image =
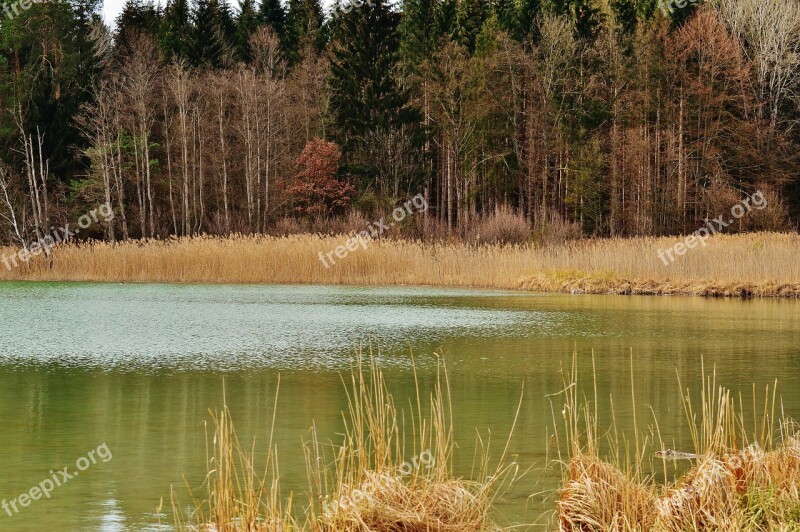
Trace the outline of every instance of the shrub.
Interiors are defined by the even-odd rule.
[[[532,227],[529,221],[515,212],[510,207],[502,206],[493,215],[484,217],[476,221],[467,231],[466,237],[468,242],[479,244],[523,244],[531,238]]]
[[[336,180],[335,176],[338,171],[341,152],[336,144],[316,138],[308,142],[296,163],[298,169],[294,184],[290,187],[289,192],[293,198],[296,211],[301,214],[313,217],[326,217],[333,214],[341,214],[349,205],[356,190],[349,184]]]

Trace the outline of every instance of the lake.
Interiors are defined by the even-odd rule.
[[[522,407],[510,448],[523,468],[531,468],[499,506],[498,522],[538,522],[544,527],[558,474],[544,469],[554,416],[560,422],[562,375],[575,361],[587,394],[591,389],[593,360],[604,425],[611,421],[608,397],[613,394],[618,427],[631,430],[633,391],[640,429],[646,429],[656,415],[662,437],[674,448],[692,450],[677,380],[699,392],[702,364],[722,384],[748,395],[777,380],[787,415],[800,416],[800,302],[781,300],[715,300],[702,298],[547,295],[493,291],[367,287],[94,284],[75,283],[0,283],[0,443],[4,471],[0,478],[0,499],[11,500],[97,449],[84,471],[15,513],[0,509],[0,530],[169,530],[171,487],[200,486],[205,472],[208,409],[222,405],[223,385],[241,440],[265,444],[272,416],[276,384],[281,376],[275,432],[284,492],[292,490],[301,501],[307,484],[302,446],[313,421],[324,439],[336,439],[346,399],[341,379],[357,346],[378,353],[397,403],[404,406],[414,395],[411,351],[415,357],[422,388],[430,390],[440,354],[446,362],[450,381],[457,448],[455,469],[468,475],[477,434],[491,436],[496,455],[502,450],[523,389]]]

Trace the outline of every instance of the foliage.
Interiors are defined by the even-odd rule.
[[[350,185],[337,180],[335,176],[338,171],[341,152],[336,144],[319,139],[313,139],[306,146],[296,162],[298,171],[295,177],[295,182],[290,188],[290,192],[294,199],[296,212],[309,216],[328,216],[340,213],[348,206],[355,192],[354,188]]]

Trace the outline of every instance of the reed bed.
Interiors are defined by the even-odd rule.
[[[489,452],[490,442],[481,442],[470,480],[455,476],[452,467],[454,447],[449,390],[446,372],[442,366],[430,393],[425,397],[417,385],[416,402],[410,400],[408,412],[398,409],[375,358],[371,356],[367,362],[357,353],[348,379],[344,381],[349,407],[343,414],[344,431],[340,442],[323,442],[312,425],[310,440],[304,445],[309,483],[306,506],[297,512],[293,512],[293,495],[281,500],[277,458],[270,436],[266,467],[261,475],[256,472],[252,452],[245,451],[236,437],[227,406],[220,412],[211,412],[215,430],[206,479],[198,495],[188,488],[193,509],[187,516],[173,493],[172,504],[176,530],[228,532],[295,531],[328,532],[391,532],[454,531],[475,532],[503,530],[492,521],[493,504],[518,480],[519,470],[515,462],[507,460],[508,440],[500,457],[492,458]]]
[[[779,233],[754,233],[731,235],[715,235],[707,240],[707,247],[696,247],[667,266],[657,255],[658,250],[673,247],[677,238],[604,239],[572,241],[559,245],[471,245],[460,243],[432,243],[388,239],[371,241],[352,250],[326,268],[319,257],[345,244],[347,237],[312,235],[268,236],[200,237],[116,243],[89,242],[58,246],[49,259],[41,256],[10,270],[0,265],[0,279],[120,282],[241,283],[389,285],[425,285],[492,288],[575,293],[670,294],[718,296],[753,296],[800,297],[800,235]],[[13,253],[12,248],[0,252]]]
[[[800,433],[796,424],[783,413],[773,390],[767,389],[762,401],[757,401],[754,389],[751,412],[746,413],[741,397],[736,401],[728,390],[716,384],[714,376],[704,376],[698,409],[694,406],[689,391],[683,396],[684,408],[694,446],[691,453],[677,453],[692,461],[692,466],[682,475],[673,474],[672,480],[657,481],[657,472],[663,468],[663,479],[669,479],[667,461],[653,452],[664,448],[657,422],[647,433],[635,433],[632,440],[623,440],[614,425],[602,433],[598,425],[596,385],[593,401],[579,400],[577,375],[573,369],[564,391],[563,428],[556,427],[556,440],[561,433],[566,456],[559,454],[562,483],[558,496],[556,516],[558,528],[563,531],[638,530],[672,531],[703,530],[747,531],[798,530],[800,525]],[[667,450],[665,456],[676,453]]]

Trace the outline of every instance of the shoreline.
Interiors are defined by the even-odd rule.
[[[726,286],[711,281],[698,285],[666,281],[662,283],[639,280],[619,280],[610,285],[604,281],[596,279],[590,276],[574,278],[560,287],[548,288],[554,281],[550,278],[538,275],[531,279],[523,282],[524,286],[518,288],[460,285],[414,284],[371,284],[350,282],[334,284],[325,283],[277,282],[175,281],[127,280],[123,281],[107,280],[83,280],[54,278],[48,279],[0,279],[0,283],[53,283],[110,284],[210,286],[289,286],[310,287],[314,286],[376,288],[429,288],[447,290],[462,290],[544,295],[605,295],[628,296],[677,297],[700,297],[712,299],[778,299],[783,300],[800,299],[800,283],[788,284],[778,284],[768,283],[763,285],[743,283]]]
[[[506,290],[549,294],[642,295],[800,299],[800,235],[787,233],[751,233],[711,237],[706,248],[699,248],[666,267],[659,259],[657,251],[675,242],[675,238],[585,239],[547,247],[531,245],[472,245],[461,243],[428,243],[406,240],[378,240],[344,254],[335,265],[324,266],[318,259],[319,250],[335,248],[348,241],[348,236],[296,235],[277,237],[260,235],[227,237],[200,236],[146,241],[72,243],[54,248],[50,261],[41,256],[33,258],[29,264],[15,269],[0,268],[0,281],[80,282],[262,285],[398,286]]]

